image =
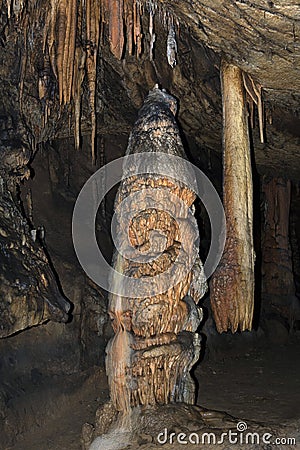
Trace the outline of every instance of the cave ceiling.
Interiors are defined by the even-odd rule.
[[[295,180],[300,180],[300,119],[299,115],[300,83],[300,8],[298,0],[255,1],[209,0],[152,1],[89,0],[85,3],[98,14],[84,10],[83,2],[74,0],[67,6],[63,0],[31,0],[27,1],[0,1],[0,122],[6,123],[8,115],[18,130],[18,138],[34,149],[41,143],[54,139],[76,135],[79,121],[81,135],[90,135],[95,126],[99,135],[129,134],[145,95],[157,83],[179,100],[179,125],[194,157],[201,151],[220,152],[222,147],[222,111],[219,69],[222,57],[234,63],[250,76],[256,86],[261,87],[264,123],[264,143],[260,139],[257,108],[254,115],[254,126],[251,132],[256,166],[259,172],[286,176]],[[59,9],[66,11],[66,30],[78,29],[74,39],[75,57],[65,64],[60,47],[62,22]],[[169,31],[174,24],[177,44],[177,64],[173,67],[168,63],[166,43]],[[137,5],[139,9],[139,30],[130,21],[130,5]],[[6,143],[2,132],[1,150]],[[69,84],[71,66],[74,79]],[[91,36],[83,43],[82,35]],[[95,102],[91,97],[93,82]],[[72,22],[74,10],[78,16]],[[97,122],[93,126],[93,112]]]

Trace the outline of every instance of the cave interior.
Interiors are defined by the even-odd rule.
[[[78,261],[72,240],[72,217],[75,203],[85,182],[101,168],[125,155],[129,138],[148,93],[156,86],[172,96],[177,104],[176,123],[187,159],[204,173],[224,201],[224,190],[234,198],[246,177],[238,152],[231,154],[236,163],[237,185],[223,182],[227,126],[224,122],[225,83],[221,67],[235,67],[240,75],[243,99],[246,112],[252,196],[250,206],[252,217],[251,244],[254,256],[253,281],[237,282],[234,291],[218,294],[220,275],[218,271],[208,281],[208,290],[198,299],[204,316],[197,330],[202,340],[200,355],[191,372],[196,384],[196,404],[208,410],[225,411],[234,417],[278,426],[293,424],[299,435],[300,401],[300,108],[300,9],[298,0],[217,0],[176,1],[158,0],[0,0],[0,402],[0,448],[4,450],[89,449],[91,442],[87,436],[94,433],[95,414],[111,398],[105,368],[105,351],[116,330],[112,321],[108,292],[89,277]],[[107,193],[98,210],[95,227],[98,245],[108,263],[112,262],[114,243],[110,232],[118,184]],[[212,223],[200,198],[195,200],[195,216],[200,233],[199,254],[203,263],[210,249]],[[252,304],[245,322],[232,319],[247,297],[249,287]],[[157,449],[149,431],[139,436],[134,448]],[[246,242],[240,240],[235,247],[237,258],[244,250]],[[225,211],[231,225],[236,221],[230,208]],[[231,120],[231,135],[236,134],[235,120]],[[169,328],[164,338],[172,339]],[[229,266],[224,260],[220,270]]]

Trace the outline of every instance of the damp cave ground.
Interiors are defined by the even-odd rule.
[[[235,417],[264,424],[293,424],[300,420],[300,336],[298,331],[287,344],[259,345],[252,345],[242,349],[238,347],[233,349],[223,347],[214,352],[208,351],[193,373],[198,381],[198,404],[209,409],[224,411]],[[23,395],[14,400],[13,408],[23,408],[24,423],[28,414],[36,416],[34,425],[22,434],[18,434],[16,443],[12,446],[2,448],[6,450],[81,450],[81,428],[84,422],[93,422],[97,408],[108,400],[108,388],[104,370],[96,367],[82,373],[56,377],[46,380],[39,380],[33,385],[24,386]],[[296,447],[300,448],[300,441]],[[46,386],[48,394],[45,394]]]

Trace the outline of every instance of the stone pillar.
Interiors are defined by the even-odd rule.
[[[230,330],[234,333],[238,328],[242,331],[251,328],[252,324],[254,301],[254,259],[253,236],[253,190],[248,125],[243,82],[242,77],[242,72],[238,67],[223,61],[221,69],[221,75],[223,110],[223,202],[226,218],[226,229],[227,235],[224,252],[220,263],[211,280],[211,292],[210,296],[212,308],[217,328],[219,332]]]
[[[160,175],[163,163],[157,156],[158,175],[144,173],[136,175],[140,168],[140,161],[126,169],[124,173],[125,178],[121,184],[116,199],[115,208],[122,204],[116,227],[116,235],[126,228],[128,232],[133,259],[124,257],[124,252],[114,252],[113,267],[121,274],[142,280],[148,280],[154,291],[158,288],[161,293],[153,295],[143,295],[139,292],[129,297],[115,294],[110,294],[109,305],[109,312],[115,334],[109,343],[107,349],[106,368],[109,382],[111,399],[116,409],[126,414],[134,406],[143,405],[166,404],[170,402],[194,403],[194,386],[189,371],[198,358],[200,349],[200,339],[196,331],[203,313],[197,304],[206,290],[206,282],[191,224],[180,203],[173,201],[176,197],[193,215],[191,208],[196,196],[194,192],[182,182],[187,175],[180,158],[176,167],[164,167],[170,174],[170,178]],[[175,119],[176,103],[174,98],[155,87],[147,97],[131,134],[126,155],[139,154],[151,154],[156,162],[157,152],[186,158]],[[193,266],[178,282],[161,286],[156,276],[163,273],[174,264],[180,251],[183,251],[183,261],[188,263],[191,253],[196,254]],[[128,219],[135,204],[135,193],[140,196],[139,210],[129,221]],[[146,262],[138,262],[143,255],[153,255],[152,259]],[[112,278],[112,285],[115,289],[117,281]],[[126,247],[121,239],[120,246]],[[122,285],[118,290],[122,293]],[[155,202],[149,206],[154,198]]]

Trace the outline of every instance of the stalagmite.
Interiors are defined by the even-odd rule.
[[[141,255],[148,251],[158,257],[145,263],[129,259],[116,252],[114,259],[114,267],[118,272],[136,279],[146,279],[156,287],[161,287],[163,292],[152,296],[146,295],[139,298],[110,294],[109,312],[115,334],[107,348],[106,368],[109,381],[111,398],[116,409],[124,413],[128,413],[128,406],[164,404],[174,401],[194,403],[194,387],[189,371],[199,355],[200,341],[196,331],[202,317],[200,308],[196,305],[206,290],[205,278],[196,243],[189,220],[178,208],[170,196],[176,195],[189,209],[195,199],[195,193],[181,181],[185,176],[185,167],[179,162],[176,167],[168,167],[169,178],[159,174],[134,175],[140,167],[135,166],[128,168],[116,198],[115,209],[121,204],[121,215],[118,221],[118,231],[128,227],[128,233],[134,253]],[[156,87],[149,94],[142,108],[129,140],[127,154],[151,154],[155,158],[156,152],[185,157],[174,115],[176,111],[175,99]],[[174,285],[159,286],[156,276],[162,273],[174,264],[180,249],[187,260],[190,249],[196,259],[186,275]],[[125,220],[131,209],[131,195],[141,194],[142,206],[129,223]],[[168,207],[173,207],[184,227],[184,236],[179,231],[178,224],[168,211]],[[155,208],[147,206],[148,198],[155,196]],[[115,289],[117,281],[113,277],[112,285]],[[162,194],[168,192],[169,202]],[[123,286],[117,286],[120,291]]]
[[[223,106],[223,200],[226,217],[226,225],[227,237],[223,257],[211,281],[211,303],[218,331],[222,332],[231,329],[234,333],[238,328],[242,330],[251,329],[252,324],[254,300],[254,265],[253,232],[253,194],[250,149],[244,90],[241,70],[238,67],[223,61],[221,71]]]

